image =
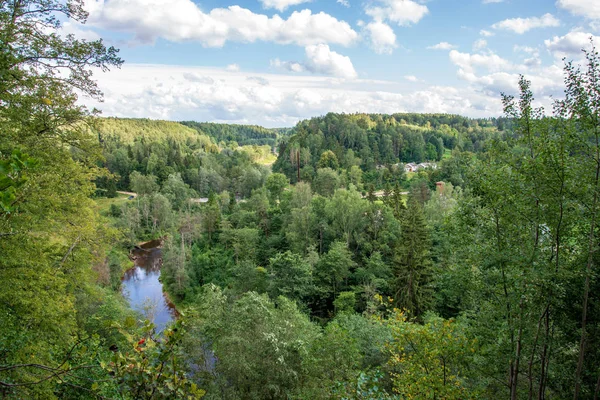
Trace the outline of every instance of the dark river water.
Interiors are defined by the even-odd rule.
[[[155,324],[157,332],[161,332],[176,316],[176,311],[173,305],[168,301],[163,292],[162,284],[159,280],[162,260],[162,253],[160,248],[156,247],[160,245],[160,241],[151,241],[141,246],[141,248],[132,250],[131,254],[136,258],[134,261],[134,267],[126,272],[122,281],[122,286],[123,294],[130,304],[131,308],[141,313]]]

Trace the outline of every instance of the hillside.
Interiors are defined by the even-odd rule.
[[[278,136],[278,131],[269,129],[255,125],[245,125],[223,124],[188,121],[184,121],[180,123],[185,126],[208,135],[214,139],[216,143],[222,143],[237,142],[239,146],[250,145],[268,145],[272,147],[276,145]]]
[[[483,119],[475,120],[459,116],[442,114],[330,114],[300,122],[292,131],[292,135],[279,145],[279,157],[273,167],[274,171],[285,173],[293,182],[297,180],[298,162],[301,180],[313,180],[319,168],[329,167],[335,170],[349,170],[355,165],[367,174],[380,170],[382,174],[394,164],[405,163],[437,162],[454,149],[465,152],[479,152],[484,149],[488,140],[495,137],[501,136],[506,123],[505,119]],[[366,180],[376,186],[382,186],[381,177],[372,176]]]

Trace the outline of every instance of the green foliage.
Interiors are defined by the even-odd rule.
[[[281,398],[291,394],[301,386],[302,382],[309,378],[306,368],[311,349],[311,344],[320,335],[318,327],[310,322],[307,316],[300,312],[293,303],[283,297],[277,298],[277,307],[267,296],[249,292],[230,303],[225,295],[215,286],[207,286],[198,305],[199,314],[192,334],[195,340],[209,341],[218,361],[215,366],[216,378],[214,389],[218,393],[231,393],[227,397],[234,395],[246,398]],[[204,365],[206,354],[196,351],[190,354],[192,361],[198,365]],[[192,340],[188,345],[197,346]]]
[[[249,145],[256,145],[260,146],[264,145],[275,146],[278,136],[277,130],[267,129],[259,126],[251,125],[218,124],[212,123],[202,123],[190,121],[184,121],[182,124],[209,136],[214,139],[216,143],[224,142],[229,143],[234,142],[240,146]]]
[[[416,200],[411,197],[408,203],[408,207],[402,215],[400,240],[394,262],[394,273],[396,280],[394,287],[396,302],[400,308],[410,311],[412,315],[419,316],[431,306],[432,295],[430,284],[431,276],[430,243],[422,209]]]
[[[352,291],[344,291],[346,292],[341,292],[338,296],[334,301],[334,306],[335,310],[339,313],[354,313],[356,305],[356,294]]]
[[[269,269],[271,276],[269,283],[268,293],[274,300],[280,296],[284,296],[288,299],[301,302],[308,299],[314,290],[313,283],[312,268],[310,264],[300,256],[289,252],[280,253],[270,260]]]
[[[390,326],[392,334],[392,340],[388,346],[390,357],[387,364],[391,374],[394,392],[399,394],[403,398],[432,398],[455,399],[471,399],[479,398],[478,394],[469,389],[469,366],[472,362],[477,346],[476,341],[469,339],[465,333],[465,327],[456,321],[442,319],[432,315],[426,316],[424,325],[409,322],[403,312],[395,311],[392,317],[384,322]]]
[[[265,186],[268,190],[271,202],[274,203],[280,200],[281,195],[285,189],[289,186],[289,181],[285,175],[277,173],[275,173],[268,176]]]
[[[126,353],[120,351],[115,353],[110,362],[102,362],[101,367],[107,371],[114,381],[118,392],[126,399],[171,399],[175,398],[188,399],[198,399],[203,397],[206,392],[190,381],[186,377],[181,359],[180,344],[184,336],[185,328],[185,322],[180,318],[174,325],[164,330],[160,339],[154,338],[152,334],[154,328],[151,324],[145,326],[145,334],[140,338],[126,334],[128,341]],[[100,384],[96,383],[91,388],[101,393],[103,388]]]
[[[349,171],[354,167],[359,167],[364,173],[364,182],[380,188],[391,179],[399,183],[403,182],[403,169],[399,163],[433,161],[440,161],[443,157],[446,149],[461,151],[482,151],[490,140],[504,134],[500,128],[505,128],[508,124],[502,119],[473,120],[454,115],[434,114],[340,114],[328,113],[327,115],[300,122],[292,131],[291,137],[279,144],[279,156],[273,167],[275,172],[285,173],[292,182],[296,182],[298,168],[303,172],[301,179],[312,180],[308,172],[322,168],[343,169]],[[385,170],[389,175],[384,178]]]
[[[16,211],[17,205],[24,200],[19,198],[19,188],[28,181],[27,170],[34,168],[37,164],[36,160],[30,157],[26,154],[22,154],[19,150],[14,150],[8,159],[0,159],[0,215]]]

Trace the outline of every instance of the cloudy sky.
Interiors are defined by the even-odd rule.
[[[600,45],[600,0],[198,0],[85,0],[90,19],[84,27],[66,23],[64,31],[87,39],[104,38],[106,42],[120,48],[125,64],[121,69],[94,75],[105,94],[105,102],[99,105],[88,100],[84,101],[103,110],[104,116],[112,116],[259,124],[270,127],[293,126],[298,120],[330,112],[431,112],[454,113],[474,117],[497,116],[501,114],[500,92],[515,93],[519,73],[532,80],[536,96],[542,104],[549,106],[552,98],[561,95],[563,58],[580,59],[581,48],[588,46],[592,35]]]

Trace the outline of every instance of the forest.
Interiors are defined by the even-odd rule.
[[[552,111],[537,108],[530,81],[521,76],[518,93],[503,95],[504,117],[478,120],[447,114],[328,114],[299,122],[294,128],[272,130],[255,126],[100,117],[78,103],[78,93],[102,98],[89,70],[119,68],[123,61],[114,47],[50,33],[62,24],[55,14],[83,23],[87,15],[79,2],[28,0],[0,4],[0,397],[25,399],[600,399],[600,293],[598,241],[600,233],[600,55],[594,50],[585,53],[585,65],[564,64],[564,98],[555,101]],[[151,239],[162,240],[160,281],[178,316],[163,331],[156,328],[151,313],[132,310],[123,294],[123,275],[133,267],[130,250]],[[435,165],[412,172],[405,171],[405,164],[425,162]]]

